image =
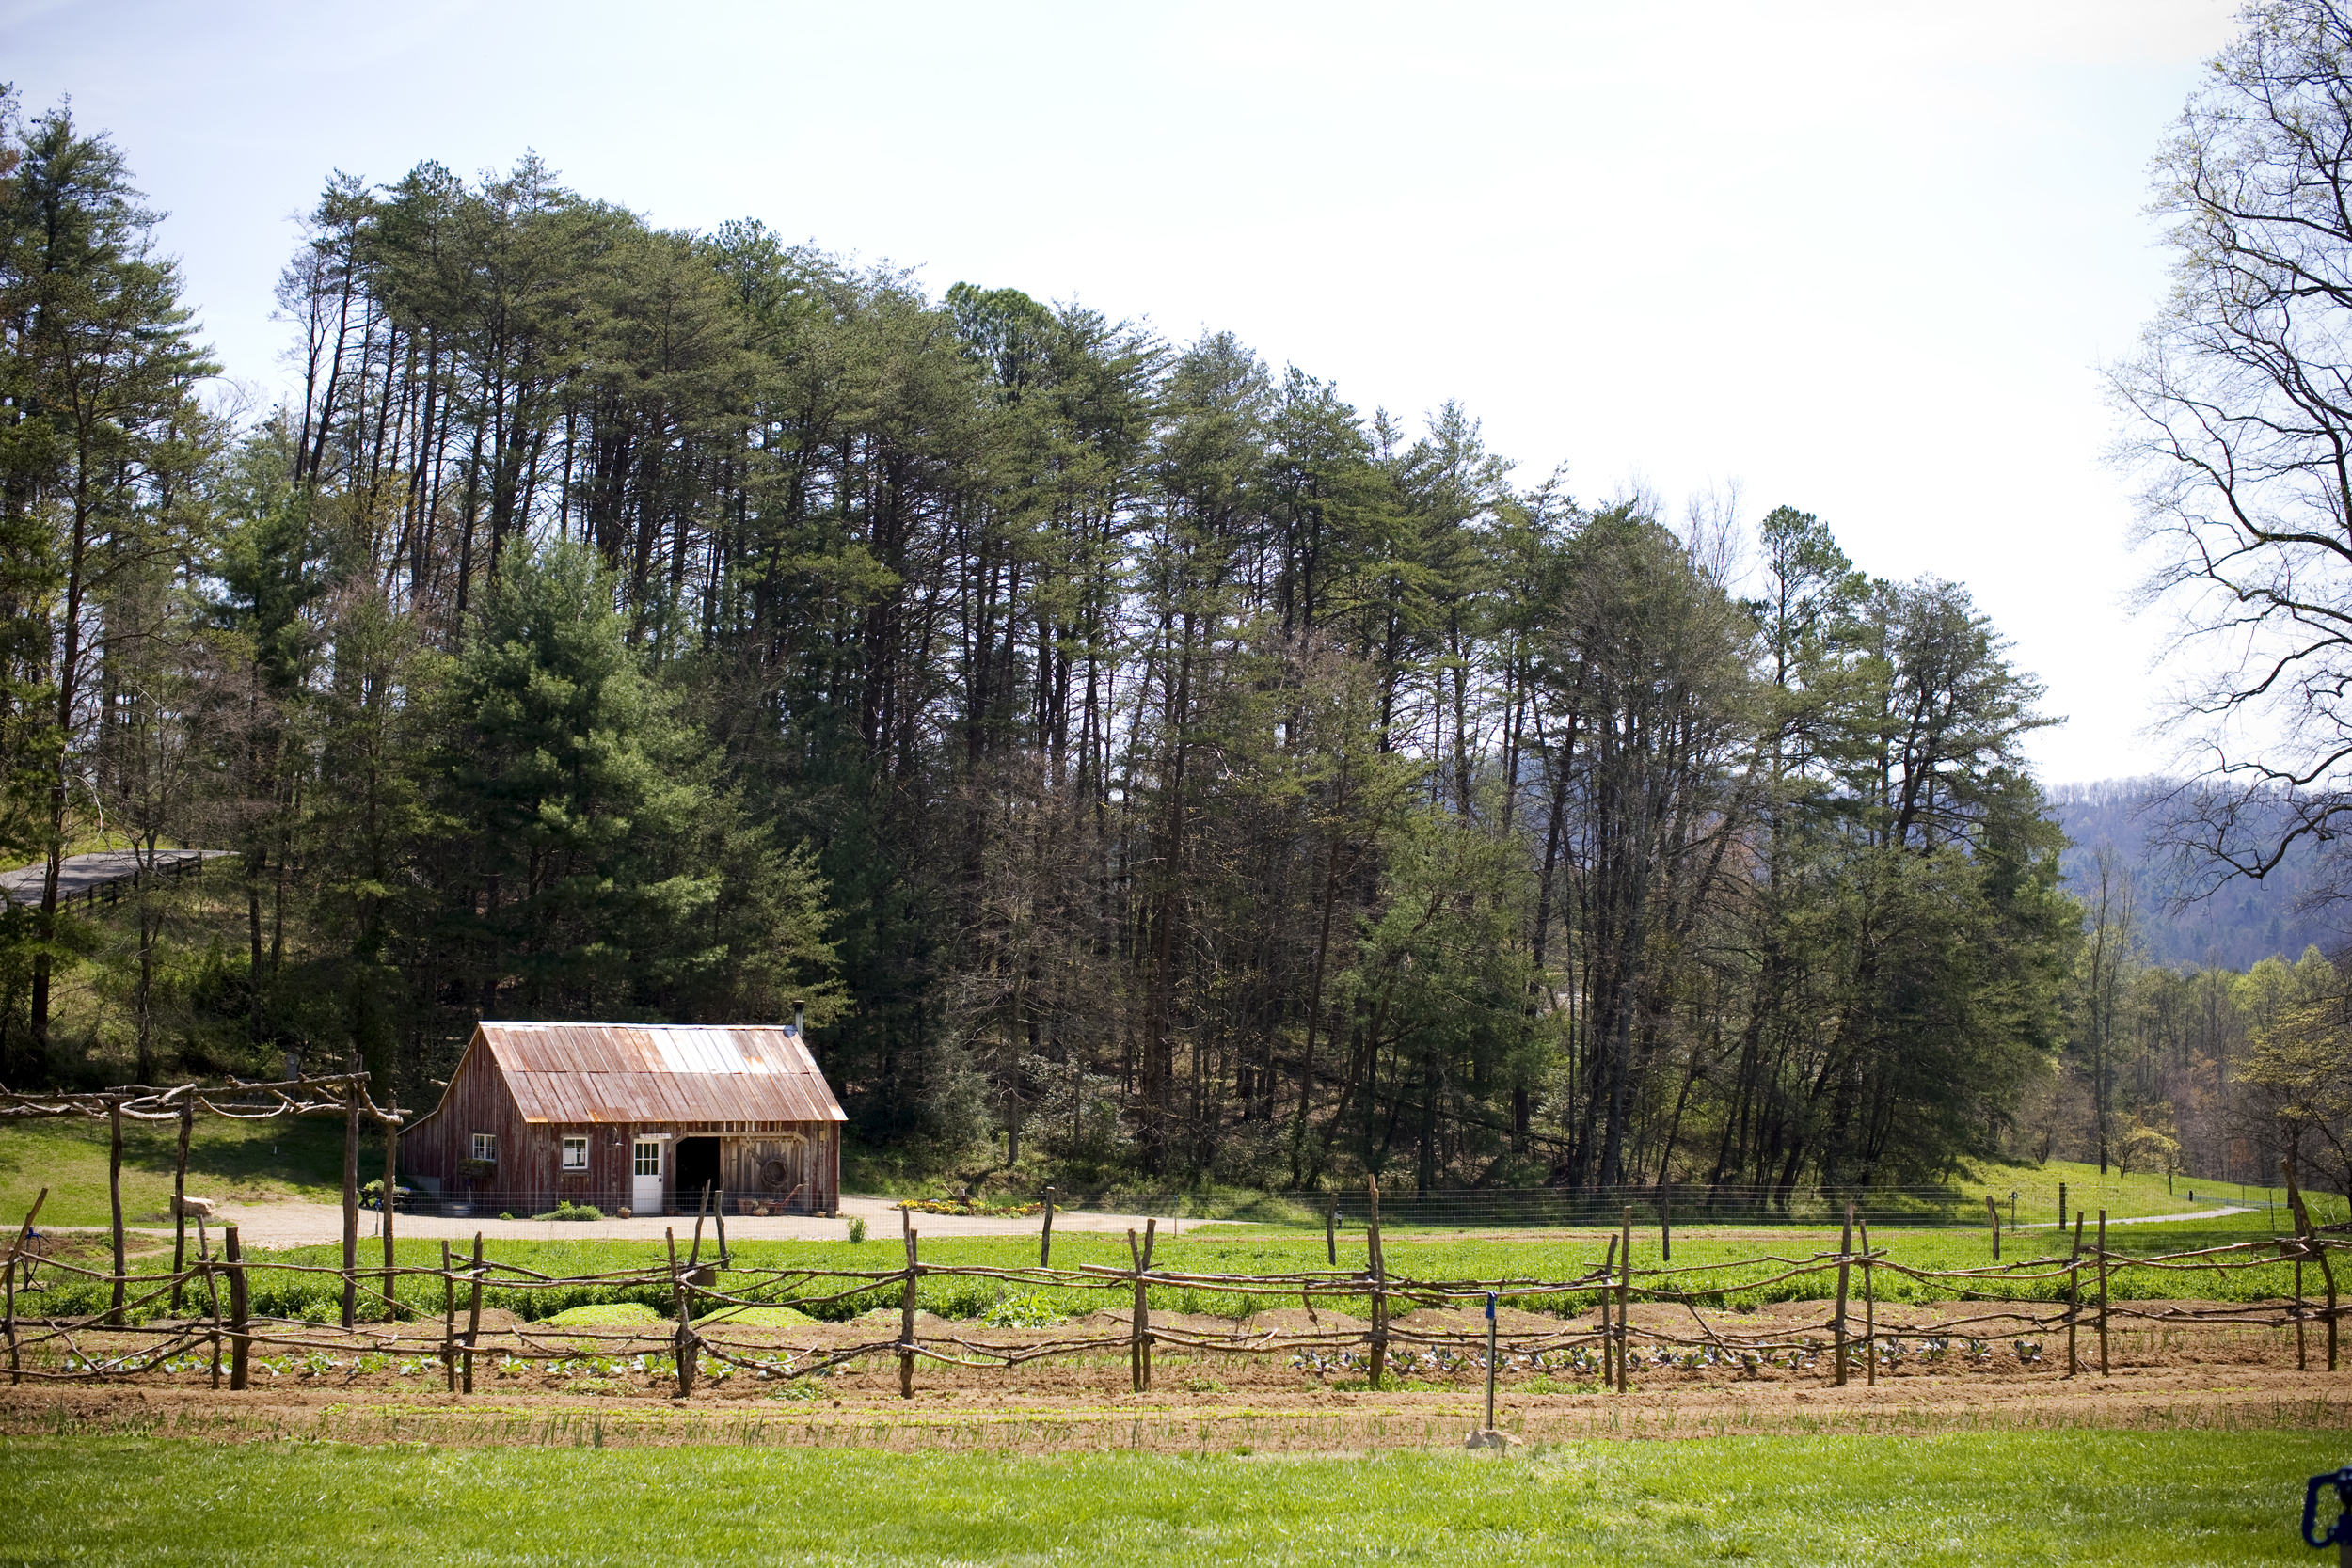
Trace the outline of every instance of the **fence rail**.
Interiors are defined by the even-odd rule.
[[[1964,1296],[1971,1285],[2065,1284],[2064,1303],[1988,1302],[1985,1313],[1937,1321],[1936,1332],[1957,1337],[1995,1323],[2065,1334],[2067,1370],[2107,1369],[2113,1325],[2245,1324],[2296,1330],[2298,1368],[2310,1363],[2309,1329],[2321,1330],[2328,1370],[2337,1368],[2340,1307],[2333,1264],[2352,1240],[2316,1233],[2304,1213],[2299,1234],[2132,1257],[2109,1247],[2105,1216],[2089,1235],[2078,1221],[2067,1251],[1982,1268],[1928,1269],[1896,1262],[1853,1210],[1835,1249],[1686,1266],[1632,1267],[1634,1209],[1621,1205],[1616,1233],[1592,1267],[1566,1278],[1428,1279],[1386,1269],[1377,1190],[1365,1196],[1366,1264],[1251,1275],[1155,1268],[1156,1219],[1130,1237],[1128,1268],[926,1264],[912,1213],[904,1215],[904,1262],[888,1268],[745,1267],[722,1252],[706,1259],[699,1217],[683,1257],[673,1227],[665,1260],[644,1267],[560,1277],[488,1258],[479,1233],[469,1257],[453,1257],[444,1242],[440,1266],[343,1267],[245,1258],[233,1226],[216,1254],[200,1226],[194,1265],[153,1275],[104,1272],[48,1257],[39,1266],[113,1288],[115,1307],[82,1316],[19,1317],[19,1283],[32,1215],[8,1249],[1,1310],[11,1382],[67,1382],[185,1370],[191,1356],[233,1391],[247,1387],[256,1347],[347,1351],[353,1338],[323,1338],[324,1325],[252,1311],[253,1281],[262,1275],[325,1275],[367,1291],[385,1326],[358,1325],[358,1338],[384,1347],[430,1345],[452,1391],[471,1392],[485,1286],[528,1292],[594,1287],[658,1293],[673,1310],[669,1353],[681,1396],[707,1371],[751,1368],[769,1377],[803,1378],[869,1357],[897,1358],[900,1393],[912,1396],[918,1363],[1009,1369],[1029,1361],[1125,1348],[1136,1390],[1150,1389],[1154,1346],[1248,1355],[1285,1354],[1317,1368],[1332,1357],[1363,1369],[1376,1389],[1397,1357],[1508,1355],[1518,1365],[1591,1367],[1610,1388],[1628,1389],[1632,1368],[1692,1355],[1753,1371],[1765,1364],[1825,1371],[1839,1386],[1856,1371],[1873,1383],[1883,1348],[1922,1331],[1879,1321],[1879,1279],[1896,1275]],[[1101,1291],[1126,1310],[1123,1329],[1009,1342],[973,1331],[917,1336],[918,1288],[924,1279],[981,1279],[1026,1289]],[[878,1293],[897,1294],[900,1320],[894,1337],[813,1349],[785,1361],[727,1327],[730,1315],[765,1307],[819,1307]],[[2222,1307],[2119,1306],[2111,1300],[2115,1270],[2240,1271],[2294,1262],[2293,1299]],[[1152,1320],[1152,1289],[1302,1301],[1315,1328],[1216,1332]],[[1597,1321],[1502,1334],[1401,1326],[1391,1320],[1397,1307],[1528,1304],[1597,1312]],[[1746,1324],[1723,1306],[1725,1295],[1817,1276],[1835,1281],[1834,1310],[1819,1323]],[[532,1354],[559,1354],[548,1343],[642,1343],[644,1334],[524,1325],[510,1332]],[[440,1281],[437,1314],[400,1299],[400,1277]],[[1679,1307],[1687,1327],[1632,1326],[1633,1305]],[[1323,1326],[1315,1302],[1369,1309],[1361,1323]],[[2305,1263],[2320,1274],[2324,1306],[2303,1295]],[[159,1323],[136,1320],[166,1302],[193,1310]],[[403,1341],[400,1330],[429,1325],[437,1333]]]

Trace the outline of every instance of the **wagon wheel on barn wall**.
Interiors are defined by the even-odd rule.
[[[761,1162],[758,1173],[763,1188],[771,1191],[784,1191],[790,1182],[791,1172],[787,1161],[780,1157],[772,1157]]]

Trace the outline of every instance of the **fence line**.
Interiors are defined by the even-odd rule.
[[[1699,1226],[1746,1225],[1836,1227],[1851,1204],[1860,1224],[1910,1228],[1976,1228],[1996,1216],[2003,1228],[2063,1227],[2099,1200],[2096,1193],[2070,1195],[2060,1182],[2057,1201],[2036,1205],[1944,1186],[1792,1187],[1680,1182],[1581,1188],[1406,1189],[1382,1192],[1386,1225],[1399,1227],[1613,1227],[1627,1204],[1654,1224]],[[1361,1228],[1367,1205],[1362,1191],[1307,1190],[1265,1193],[1205,1205],[1187,1190],[1170,1189],[1084,1193],[1048,1189],[1053,1204],[1061,1211],[1167,1216],[1181,1219],[1238,1217],[1261,1223]],[[2240,1183],[2198,1179],[2182,1184],[2198,1204],[2288,1218],[2283,1202],[2266,1196],[2248,1196]],[[2329,1218],[2347,1212],[2346,1199],[2339,1196],[2310,1200],[2331,1205]]]
[[[1845,1385],[1856,1363],[1873,1382],[1884,1342],[1919,1333],[1881,1324],[1876,1308],[1882,1275],[1951,1284],[2066,1282],[2064,1305],[2010,1304],[1933,1325],[1946,1336],[1996,1322],[2067,1332],[2069,1375],[2084,1370],[2076,1330],[2090,1327],[2104,1373],[2113,1323],[2254,1325],[2296,1330],[2298,1370],[2308,1370],[2307,1326],[2324,1324],[2327,1369],[2336,1370],[2341,1312],[2332,1257],[2352,1251],[2352,1239],[2320,1234],[2297,1204],[2298,1233],[2138,1258],[2109,1251],[2104,1231],[2067,1252],[1983,1268],[1927,1269],[1898,1262],[1850,1220],[1836,1250],[1684,1266],[1634,1267],[1629,1206],[1602,1259],[1572,1278],[1426,1279],[1387,1271],[1376,1191],[1368,1196],[1366,1266],[1239,1275],[1153,1267],[1153,1224],[1131,1243],[1128,1268],[927,1264],[911,1213],[903,1214],[905,1262],[893,1268],[740,1267],[720,1248],[706,1261],[700,1216],[682,1258],[673,1227],[664,1261],[638,1268],[561,1276],[486,1258],[480,1232],[468,1260],[444,1252],[439,1267],[392,1263],[380,1271],[387,1338],[366,1324],[333,1341],[314,1338],[323,1325],[251,1313],[251,1280],[260,1274],[325,1275],[354,1284],[350,1267],[245,1259],[232,1225],[216,1255],[200,1220],[195,1263],[167,1274],[108,1273],[26,1252],[30,1214],[8,1250],[1,1316],[12,1384],[131,1377],[201,1352],[215,1387],[247,1388],[255,1346],[346,1351],[355,1335],[383,1351],[399,1346],[401,1326],[432,1321],[393,1291],[399,1275],[441,1280],[438,1356],[450,1391],[471,1392],[485,1285],[522,1291],[632,1287],[666,1294],[675,1309],[670,1354],[681,1396],[707,1365],[798,1379],[869,1356],[897,1358],[901,1395],[913,1396],[917,1363],[1009,1369],[1037,1358],[1127,1349],[1134,1389],[1150,1389],[1153,1344],[1234,1354],[1287,1354],[1319,1368],[1324,1354],[1363,1347],[1371,1387],[1383,1386],[1392,1347],[1484,1350],[1485,1331],[1399,1325],[1390,1315],[1397,1299],[1418,1306],[1592,1298],[1599,1322],[1502,1337],[1497,1353],[1542,1365],[1556,1352],[1581,1364],[1596,1350],[1606,1385],[1624,1391],[1639,1356],[1629,1311],[1634,1304],[1680,1307],[1692,1321],[1684,1332],[1644,1326],[1653,1357],[1703,1356],[1752,1372],[1765,1365],[1813,1368],[1828,1336],[1833,1382]],[[1034,1290],[1095,1290],[1133,1305],[1124,1331],[1008,1343],[961,1332],[917,1336],[918,1282],[925,1277],[986,1279]],[[897,1337],[815,1351],[779,1366],[771,1348],[727,1335],[727,1315],[766,1307],[820,1307],[897,1285],[901,1304]],[[2295,1294],[2280,1306],[2127,1307],[2110,1302],[2113,1268],[2237,1272],[2284,1261],[2296,1264]],[[1315,1329],[1215,1332],[1151,1322],[1151,1289],[1300,1300]],[[1742,1328],[1720,1303],[1729,1294],[1834,1273],[1836,1305],[1829,1320],[1757,1332]],[[83,1316],[20,1317],[18,1275],[37,1265],[110,1286],[115,1306]],[[528,1323],[506,1332],[532,1354],[558,1354],[533,1341],[641,1343],[647,1335],[567,1327],[539,1334]],[[1315,1302],[1370,1301],[1370,1320],[1360,1327],[1323,1327]],[[198,1315],[151,1324],[128,1321],[165,1296],[202,1302]],[[2301,1264],[2314,1263],[2324,1280],[2324,1307],[2303,1295]],[[1858,1271],[1863,1303],[1857,1333],[1848,1289]]]

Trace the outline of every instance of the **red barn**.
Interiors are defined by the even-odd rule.
[[[479,1025],[438,1106],[400,1134],[403,1182],[451,1212],[533,1214],[567,1202],[640,1214],[694,1212],[707,1181],[733,1213],[834,1213],[838,1206],[841,1125],[847,1118],[796,1026],[690,1026],[485,1022]]]

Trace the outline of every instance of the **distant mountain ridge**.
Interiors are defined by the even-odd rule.
[[[2095,857],[2102,844],[2111,844],[2134,878],[2142,942],[2150,959],[2165,965],[2205,964],[2242,970],[2274,954],[2293,961],[2309,944],[2330,950],[2347,935],[2337,917],[2297,910],[2297,902],[2312,884],[2317,857],[2299,845],[2272,875],[2259,882],[2238,879],[2179,910],[2169,907],[2185,883],[2182,873],[2148,843],[2155,823],[2152,807],[2173,784],[2169,779],[2142,777],[2064,784],[2047,789],[2048,813],[2072,841],[2060,859],[2070,893],[2087,898],[2096,887]]]

